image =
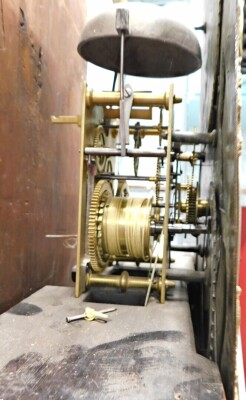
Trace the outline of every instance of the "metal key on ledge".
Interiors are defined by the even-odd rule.
[[[116,308],[110,308],[97,311],[92,308],[88,307],[86,307],[85,312],[82,314],[70,317],[66,317],[66,322],[70,323],[71,322],[83,319],[85,319],[89,321],[96,320],[101,320],[106,322],[108,321],[108,317],[107,313],[117,310]]]

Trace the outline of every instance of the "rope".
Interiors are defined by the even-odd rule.
[[[144,306],[147,306],[149,299],[151,289],[155,274],[156,270],[156,268],[160,253],[160,243],[162,243],[163,231],[163,229],[161,233],[161,234],[153,247],[153,249],[151,253],[151,257],[150,270],[152,267],[152,255],[154,252],[157,246],[158,246],[155,259],[153,268],[151,272],[151,277],[150,275],[149,283],[146,295],[145,300]]]
[[[71,237],[70,238],[66,238],[63,242],[63,246],[66,248],[71,249],[75,249],[77,246],[77,238]]]

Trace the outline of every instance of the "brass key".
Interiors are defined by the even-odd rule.
[[[102,320],[106,322],[107,322],[108,318],[108,317],[107,313],[112,312],[118,310],[115,308],[110,308],[97,311],[92,308],[88,307],[86,307],[85,312],[82,314],[70,317],[66,317],[66,322],[70,323],[71,322],[83,319],[85,319],[89,321],[96,320]]]

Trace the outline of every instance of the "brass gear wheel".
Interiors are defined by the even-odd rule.
[[[113,173],[113,167],[112,160],[109,158],[107,158],[105,167],[105,171],[103,171],[101,172],[111,173],[109,174]]]
[[[156,177],[155,186],[156,184],[155,191],[155,200],[156,204],[159,204],[161,202],[160,193],[160,184],[161,166],[161,162],[162,162],[161,158],[158,158],[157,161],[156,173]]]
[[[117,197],[128,197],[129,195],[129,190],[128,185],[126,180],[119,180],[118,182],[118,186],[116,194]]]
[[[190,184],[187,185],[186,205],[186,223],[191,224],[196,224],[197,222],[197,216],[198,188],[196,187],[194,187]]]
[[[104,129],[102,125],[98,125],[96,129],[96,133],[94,138],[94,142],[93,144],[95,148],[100,148],[105,146],[105,133]],[[102,155],[100,156],[96,156],[95,159],[96,159],[97,171],[100,173],[104,172],[106,166],[107,158],[107,157]]]
[[[88,250],[90,259],[90,263],[92,268],[95,272],[101,272],[108,266],[110,258],[108,254],[103,253],[102,246],[102,237],[101,226],[105,204],[107,200],[113,197],[113,192],[112,187],[108,181],[104,180],[100,180],[96,185],[93,193],[91,203],[89,216],[88,233]]]

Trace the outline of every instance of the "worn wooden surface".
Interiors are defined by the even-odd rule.
[[[78,177],[79,169],[79,129],[75,126],[53,126],[50,121],[50,114],[79,114],[81,98],[81,78],[85,71],[85,65],[77,53],[77,46],[85,14],[85,1],[41,0],[1,0],[0,6],[0,149],[0,313],[33,291],[48,283],[69,284],[71,267],[75,264],[75,249],[65,249],[61,239],[46,239],[44,235],[52,233],[76,233],[77,228]]]
[[[224,0],[221,48],[220,77],[219,85],[220,91],[217,120],[218,140],[216,152],[215,179],[217,188],[218,214],[222,238],[217,289],[217,295],[218,333],[219,363],[228,399],[233,399],[233,377],[235,372],[236,358],[236,287],[238,279],[239,255],[239,183],[238,168],[239,146],[240,114],[239,100],[241,95],[239,86],[238,73],[240,73],[239,61],[239,54],[240,38],[238,34],[239,20],[238,22],[239,0],[235,2]]]
[[[201,103],[201,128],[202,132],[208,132],[214,129],[214,125],[216,120],[216,112],[218,92],[218,83],[219,75],[218,75],[220,60],[221,32],[221,19],[223,3],[223,0],[215,0],[204,3],[204,9],[206,29],[202,58],[202,74],[201,97],[203,101]]]
[[[215,298],[210,297],[210,307],[213,307],[216,317],[215,333],[216,337],[216,358],[220,368],[228,399],[234,399],[236,356],[236,286],[238,277],[239,241],[239,202],[238,179],[239,132],[240,128],[240,74],[240,25],[238,20],[241,1],[224,0],[206,3],[207,14],[206,19],[208,31],[206,37],[205,54],[204,58],[206,62],[203,68],[203,79],[202,108],[203,112],[202,129],[217,129],[217,141],[216,146],[207,148],[207,160],[202,176],[202,187],[204,193],[208,192],[208,185],[211,180],[215,183],[215,205],[213,213],[216,219],[217,232],[213,237],[210,248],[210,253],[213,258],[209,264],[211,268],[217,270],[214,281],[211,286]],[[220,33],[219,46],[217,36],[216,31]],[[221,2],[221,13],[217,13]],[[211,9],[214,5],[216,12]],[[216,29],[216,18],[218,27]]]
[[[84,302],[84,298],[74,299],[72,288],[46,286],[42,289],[11,309],[0,317],[0,393],[3,400],[20,399],[95,399],[149,399],[216,400],[223,399],[223,390],[217,365],[195,352],[189,306],[186,300],[171,300],[162,305],[152,298],[147,307],[123,305],[117,305],[117,311],[110,314],[110,319],[107,323],[80,321],[68,324],[65,321],[66,316],[79,314],[85,306],[92,306],[99,310],[109,305]]]

